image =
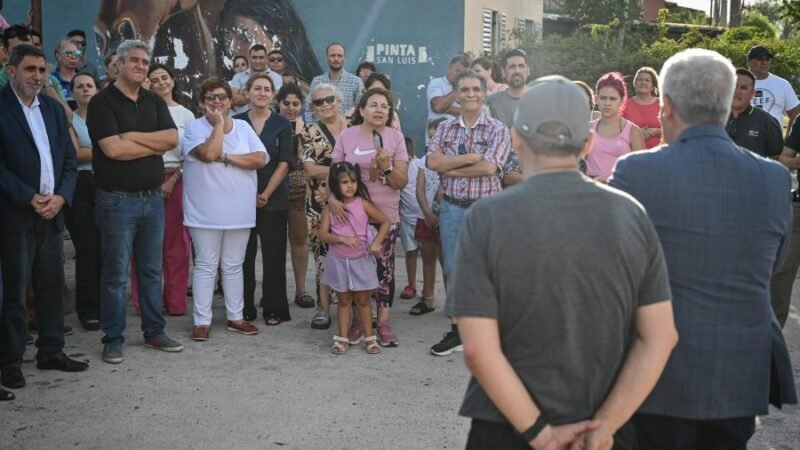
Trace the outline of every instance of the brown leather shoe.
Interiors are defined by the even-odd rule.
[[[197,341],[205,341],[209,340],[210,328],[207,326],[195,326],[193,330],[192,336],[192,340]]]
[[[258,334],[258,328],[251,324],[250,322],[244,321],[237,323],[231,321],[227,321],[226,326],[226,330],[236,332],[246,335],[253,335]]]

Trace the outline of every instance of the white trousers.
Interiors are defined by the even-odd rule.
[[[221,268],[222,276],[221,282],[224,293],[224,297],[228,320],[243,320],[243,276],[242,267],[250,234],[250,229],[239,229],[225,230],[198,228],[189,227],[195,252],[193,280],[194,326],[207,326],[211,324],[212,318],[212,304],[215,280],[218,268]]]

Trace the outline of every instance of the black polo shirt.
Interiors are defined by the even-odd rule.
[[[87,114],[87,125],[92,143],[94,177],[97,187],[109,191],[121,191],[132,192],[157,188],[163,182],[164,170],[162,155],[149,156],[127,161],[111,159],[104,154],[98,143],[102,139],[127,132],[155,132],[176,127],[164,100],[150,91],[141,88],[136,102],[124,95],[113,83],[91,98]]]
[[[753,152],[765,157],[775,156],[781,153],[783,145],[782,128],[771,114],[751,105],[737,117],[729,116],[729,120],[725,130],[736,144]]]

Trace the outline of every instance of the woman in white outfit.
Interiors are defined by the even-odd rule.
[[[242,267],[251,228],[255,227],[257,183],[256,169],[263,167],[269,161],[265,147],[253,130],[246,122],[229,117],[232,95],[229,85],[222,78],[212,77],[203,82],[200,88],[200,106],[205,116],[190,123],[185,132],[183,147],[184,155],[184,223],[189,229],[195,251],[195,266],[193,274],[194,320],[193,341],[208,341],[212,316],[211,311],[215,277],[220,266],[227,314],[227,330],[249,335],[258,334],[258,328],[243,319],[243,280]]]

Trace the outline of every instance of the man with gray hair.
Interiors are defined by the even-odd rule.
[[[125,40],[117,48],[119,76],[116,81],[95,95],[88,106],[87,123],[93,147],[93,166],[97,188],[96,219],[101,238],[101,261],[100,297],[102,306],[101,323],[104,344],[103,359],[109,363],[118,364],[124,360],[122,348],[126,324],[125,291],[132,254],[136,267],[142,314],[142,328],[146,347],[172,352],[181,351],[184,347],[164,334],[165,322],[162,311],[162,252],[164,213],[161,186],[164,173],[162,154],[178,145],[178,134],[167,105],[161,97],[141,87],[147,75],[150,59],[149,47],[141,40]]]
[[[521,97],[513,120],[512,139],[526,179],[515,187],[477,202],[467,213],[460,233],[453,283],[448,294],[447,312],[456,315],[463,341],[465,361],[473,375],[460,414],[473,418],[467,449],[564,448],[575,439],[581,449],[635,449],[635,437],[629,419],[654,386],[676,342],[666,264],[654,228],[641,205],[626,194],[587,179],[578,172],[578,158],[591,147],[588,98],[580,87],[560,75],[537,79]]]
[[[680,339],[657,385],[634,417],[640,449],[744,449],[754,431],[755,415],[768,414],[768,404],[797,403],[792,371],[783,337],[770,306],[770,277],[779,267],[791,229],[790,176],[784,167],[735,145],[725,131],[736,81],[735,69],[727,59],[712,50],[690,49],[674,55],[663,65],[661,95],[663,136],[667,144],[654,151],[631,153],[618,160],[609,185],[632,194],[645,207],[659,234],[669,271],[675,317]]]

